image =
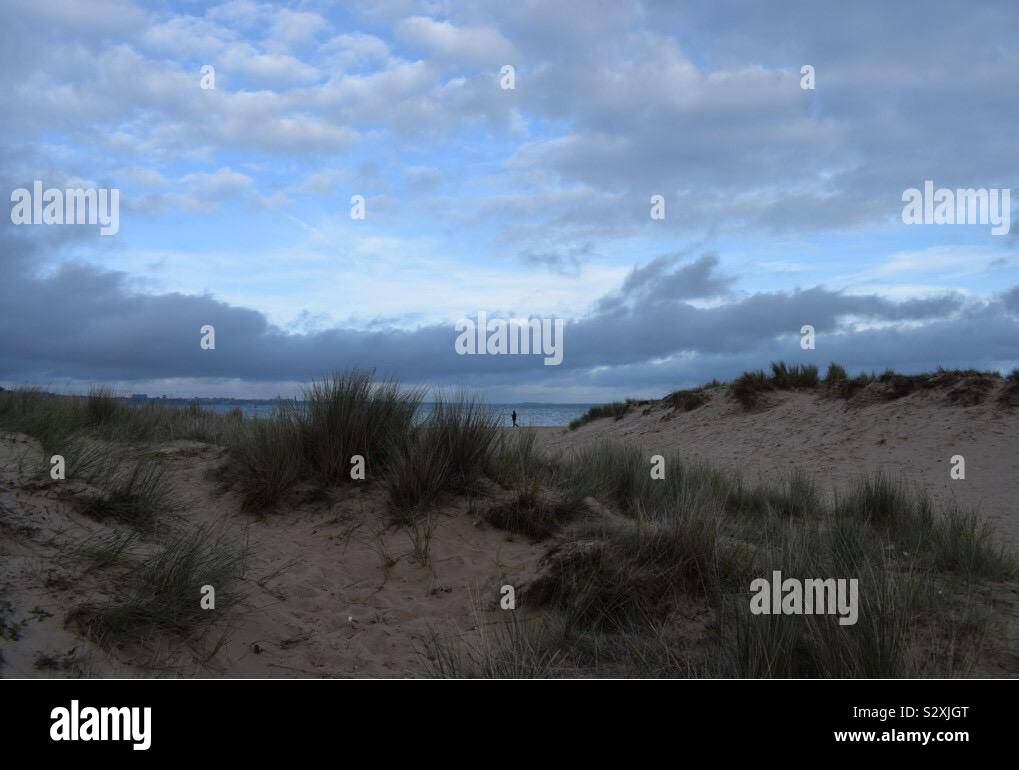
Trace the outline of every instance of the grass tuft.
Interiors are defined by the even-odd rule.
[[[325,486],[350,482],[351,456],[358,455],[364,456],[369,469],[384,467],[389,452],[409,434],[421,397],[420,391],[402,391],[394,381],[374,382],[371,372],[356,369],[312,384],[305,392],[303,406],[291,405],[290,417],[296,425],[304,464],[319,483]]]
[[[218,474],[224,483],[239,488],[242,510],[255,511],[273,509],[301,478],[303,471],[299,427],[284,406],[272,418],[246,421],[236,421],[228,435],[229,461],[219,469]]]
[[[105,646],[150,645],[159,637],[168,635],[187,641],[199,638],[213,625],[224,618],[240,599],[237,583],[244,570],[245,551],[224,536],[206,527],[198,527],[175,534],[155,553],[141,560],[123,576],[118,598],[99,604],[80,605],[69,614],[68,620],[78,625],[88,637]],[[204,609],[201,605],[204,585],[215,588],[215,609]]]
[[[728,388],[729,396],[739,402],[747,410],[755,408],[760,404],[763,394],[774,389],[766,374],[761,370],[751,372],[745,372],[733,381]]]
[[[119,523],[128,524],[143,532],[151,532],[166,522],[166,517],[175,514],[180,507],[175,494],[166,479],[165,467],[156,460],[145,458],[119,468],[105,481],[99,494],[83,498],[83,513],[98,520],[111,519]]]
[[[568,427],[571,431],[595,420],[610,417],[617,421],[623,418],[630,410],[632,406],[632,400],[624,402],[616,402],[592,407],[580,417],[570,422]]]

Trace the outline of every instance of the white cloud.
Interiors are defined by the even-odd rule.
[[[447,21],[439,21],[423,16],[416,16],[402,20],[396,27],[396,36],[407,45],[423,51],[436,59],[464,66],[481,66],[498,67],[503,64],[512,64],[517,61],[518,55],[512,43],[494,28],[477,26],[457,26]]]
[[[924,272],[955,276],[970,275],[985,272],[1002,256],[1000,252],[976,246],[944,245],[918,250],[899,251],[893,254],[874,272],[878,276],[888,276],[896,274]]]
[[[325,19],[317,13],[302,11],[295,11],[284,8],[277,13],[270,29],[269,36],[275,41],[279,41],[288,46],[294,46],[308,43],[329,26]]]

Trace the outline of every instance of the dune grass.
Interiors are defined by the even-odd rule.
[[[772,391],[798,389],[816,390],[823,387],[824,395],[849,400],[865,389],[874,388],[876,397],[886,400],[894,400],[918,391],[940,388],[948,389],[946,400],[950,403],[964,405],[980,404],[998,385],[1003,385],[998,401],[1005,406],[1012,406],[1019,398],[1019,385],[1010,385],[1011,380],[1002,378],[997,372],[938,368],[935,372],[911,375],[899,374],[889,368],[880,374],[862,372],[853,377],[849,376],[844,367],[834,362],[830,363],[824,378],[820,378],[817,367],[810,365],[790,365],[780,361],[771,364],[771,373],[767,374],[762,370],[745,372],[728,386],[728,396],[750,411],[763,403],[764,394]]]
[[[414,432],[391,453],[391,460],[383,473],[383,483],[388,493],[390,508],[394,521],[410,521],[417,511],[426,511],[434,506],[448,488],[451,474],[451,459],[443,447],[436,445],[426,430],[420,429]]]
[[[21,388],[0,392],[0,430],[26,433],[38,439],[46,451],[57,452],[68,439],[80,436],[117,443],[160,442],[187,439],[223,444],[226,433],[237,418],[190,406],[154,403],[132,404],[117,397],[110,389],[93,387],[86,396],[76,396],[49,394],[33,388]]]
[[[220,530],[200,526],[172,533],[153,553],[132,548],[132,543],[114,540],[96,549],[104,566],[127,563],[128,567],[118,575],[115,597],[103,602],[78,605],[68,616],[68,622],[77,625],[87,637],[105,647],[127,647],[152,648],[167,637],[189,642],[198,639],[211,627],[224,619],[241,598],[238,581],[244,572],[245,550]],[[202,608],[203,589],[206,585],[213,587],[215,605],[213,609]]]
[[[404,391],[393,381],[374,381],[371,371],[354,370],[314,383],[305,390],[301,407],[291,402],[289,418],[296,427],[303,463],[321,487],[350,482],[351,456],[358,455],[364,457],[369,468],[385,466],[390,452],[409,435],[421,398],[421,391]]]
[[[98,520],[111,519],[119,523],[129,524],[141,532],[151,532],[168,522],[169,518],[181,509],[176,494],[167,482],[165,466],[152,458],[143,458],[136,461],[125,460],[112,468],[105,466],[97,495],[82,497],[82,509],[85,514]]]
[[[650,480],[648,456],[633,446],[604,443],[579,450],[559,463],[561,486],[584,490],[613,511],[611,518],[577,515],[553,544],[540,575],[523,592],[523,609],[542,618],[540,634],[508,617],[498,615],[481,646],[475,640],[463,656],[442,652],[442,675],[480,675],[484,672],[513,671],[522,676],[627,675],[666,676],[791,676],[802,677],[958,675],[968,673],[1003,638],[995,585],[1019,580],[1016,556],[995,543],[989,528],[973,514],[936,509],[924,493],[879,476],[862,478],[842,495],[827,497],[808,479],[797,474],[754,482],[668,457],[665,480]],[[794,578],[856,578],[859,582],[859,617],[855,625],[843,625],[832,615],[753,615],[749,607],[749,582],[756,577],[769,577],[775,569]],[[707,618],[695,639],[684,629],[689,617]]]
[[[59,396],[28,389],[0,392],[0,429],[27,433],[41,441],[45,453],[62,454],[68,461],[68,475],[112,488],[119,500],[98,500],[91,505],[92,513],[126,516],[129,498],[155,499],[160,473],[138,460],[146,451],[138,444],[187,438],[217,443],[228,448],[227,460],[214,472],[226,487],[236,490],[246,511],[274,510],[299,484],[311,485],[322,490],[354,481],[351,472],[354,455],[364,457],[367,479],[382,480],[390,490],[397,509],[432,504],[440,493],[462,494],[483,476],[499,474],[493,466],[501,444],[499,419],[468,393],[438,396],[426,420],[418,420],[423,391],[402,388],[394,381],[374,379],[372,372],[356,369],[312,383],[298,400],[281,400],[271,416],[249,420],[238,414],[220,415],[198,408],[124,402],[107,389],[95,388],[86,396]],[[115,454],[107,449],[113,444],[132,448]]]
[[[592,407],[580,417],[570,422],[568,428],[572,431],[595,420],[610,417],[616,420],[622,419],[631,409],[634,403],[631,399],[624,402],[616,402]]]
[[[150,532],[164,523],[179,510],[177,498],[168,481],[162,462],[135,443],[140,439],[132,415],[132,407],[125,406],[107,389],[94,388],[84,397],[50,395],[29,389],[0,392],[0,429],[26,433],[39,441],[44,451],[36,463],[33,459],[30,473],[37,481],[50,482],[51,456],[59,455],[65,459],[65,480],[83,481],[94,489],[69,493],[85,514],[100,520],[109,519],[134,526],[141,531]]]
[[[215,474],[225,486],[238,489],[242,510],[257,511],[274,508],[307,473],[302,461],[302,449],[298,424],[291,409],[280,405],[269,418],[236,421],[227,434],[228,461],[216,470]]]
[[[578,486],[567,483],[561,464],[549,458],[536,447],[536,434],[531,428],[501,433],[489,465],[491,477],[510,495],[485,509],[484,518],[490,525],[516,535],[521,535],[536,542],[547,539],[583,514],[585,496]]]
[[[536,542],[549,538],[581,515],[582,503],[577,496],[556,488],[543,485],[540,481],[535,480],[518,486],[510,500],[490,506],[485,513],[485,520],[494,527],[511,533],[525,536]]]
[[[383,481],[388,492],[394,521],[410,521],[431,508],[445,495],[471,493],[482,478],[499,474],[496,464],[503,442],[498,416],[486,411],[480,401],[464,393],[439,397],[425,420],[409,429],[407,434],[393,447],[389,461],[383,470]]]
[[[554,466],[537,446],[537,432],[532,428],[521,428],[510,431],[503,431],[499,434],[497,445],[491,456],[489,471],[493,479],[505,487],[522,484],[537,478],[545,478]]]
[[[441,635],[432,628],[423,653],[427,661],[427,673],[438,678],[548,678],[562,675],[560,655],[556,643],[560,632],[548,627],[549,619],[540,617],[524,618],[516,612],[510,612],[507,618],[498,622],[488,622],[483,615],[475,598],[475,623],[476,633],[466,637],[459,635]]]
[[[729,397],[739,402],[746,409],[753,409],[760,403],[763,393],[774,390],[774,386],[762,370],[750,372],[745,372],[728,385],[728,393]]]
[[[688,412],[703,406],[708,400],[706,390],[721,385],[715,381],[699,388],[674,391],[662,399],[663,403],[673,409]]]
[[[791,366],[782,361],[771,363],[772,373],[770,380],[771,384],[778,389],[815,388],[820,384],[817,366],[797,364]]]
[[[365,480],[379,481],[388,492],[394,521],[411,522],[437,503],[442,495],[467,493],[482,477],[499,475],[495,464],[503,443],[498,416],[485,409],[482,402],[466,393],[438,394],[426,419],[417,418],[423,394],[417,389],[405,390],[393,381],[375,381],[370,372],[355,370],[311,384],[300,401],[283,401],[269,418],[237,422],[225,433],[229,459],[216,473],[223,483],[239,492],[243,509],[254,511],[275,509],[299,484],[311,484],[321,490],[352,482],[352,460],[356,455],[365,459]]]
[[[414,422],[421,399],[421,391],[402,389],[393,381],[375,381],[370,371],[353,370],[312,383],[304,392],[301,400],[283,400],[271,415],[263,419],[235,421],[226,433],[225,444],[229,451],[228,462],[216,473],[224,484],[238,490],[244,510],[257,511],[274,509],[300,483],[311,484],[322,490],[352,482],[353,457],[364,458],[366,478],[385,478],[389,467],[407,468],[408,457],[418,454],[407,446],[415,442]]]
[[[579,528],[568,543],[550,555],[547,570],[526,592],[526,600],[539,606],[551,606],[563,617],[568,628],[601,631],[625,626],[634,622],[663,621],[672,613],[688,595],[707,596],[739,569],[738,551],[725,548],[719,543],[717,526],[710,518],[687,512],[670,511],[667,516],[656,514],[651,520],[594,525]]]
[[[63,565],[77,564],[107,588],[113,599],[73,607],[66,620],[103,646],[135,645],[164,652],[167,639],[188,642],[198,639],[237,601],[236,582],[243,555],[223,534],[201,527],[181,527],[179,494],[170,484],[164,463],[145,446],[149,442],[179,439],[220,440],[244,421],[194,408],[155,404],[135,405],[120,400],[108,389],[94,388],[85,396],[60,396],[27,389],[0,392],[0,429],[26,433],[39,441],[44,451],[32,476],[74,502],[85,515],[116,527],[107,534],[97,533],[66,549],[60,558]],[[50,479],[50,456],[60,454],[65,460],[65,481],[85,482],[85,488]],[[215,586],[217,610],[202,610],[200,603],[202,585]]]
[[[441,396],[437,398],[423,428],[428,445],[448,458],[449,472],[446,488],[452,492],[466,492],[474,486],[481,475],[491,473],[494,454],[499,444],[500,422],[498,416],[485,410],[481,401],[462,392],[451,396]]]
[[[770,376],[762,370],[745,372],[728,386],[728,395],[742,404],[745,409],[753,409],[760,404],[763,394],[775,390],[785,390],[802,388],[809,389],[816,388],[820,382],[817,367],[812,365],[789,365],[784,362],[773,362],[771,366],[772,372]]]
[[[64,566],[85,565],[84,574],[114,567],[129,567],[132,555],[141,541],[138,532],[130,530],[115,530],[109,533],[96,533],[89,535],[65,549],[58,559]]]

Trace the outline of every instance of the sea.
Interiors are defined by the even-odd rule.
[[[483,404],[484,408],[500,419],[502,426],[512,426],[511,412],[516,411],[518,418],[518,425],[530,427],[552,427],[565,426],[589,410],[595,404],[558,404],[536,403],[518,403],[514,404]],[[246,417],[271,417],[276,405],[271,401],[254,403],[250,402],[219,402],[202,399],[200,407],[219,413],[227,413],[238,407]],[[423,402],[418,413],[420,419],[426,418],[433,408],[433,403]]]

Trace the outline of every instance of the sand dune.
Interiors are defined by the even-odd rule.
[[[41,453],[34,441],[22,435],[2,434],[0,442],[0,584],[6,590],[0,598],[12,607],[9,619],[24,623],[17,642],[3,645],[6,676],[78,675],[97,676],[348,676],[381,677],[428,674],[427,646],[431,632],[448,635],[472,630],[477,622],[475,607],[482,611],[495,607],[501,584],[522,584],[533,573],[542,549],[476,522],[465,505],[452,505],[438,512],[427,565],[416,560],[408,531],[387,526],[385,503],[378,490],[352,488],[332,504],[318,502],[261,518],[239,513],[237,501],[220,493],[204,473],[217,462],[221,449],[195,442],[176,442],[159,447],[170,465],[173,483],[184,504],[185,523],[222,525],[247,543],[248,559],[243,586],[246,598],[225,629],[215,632],[196,649],[161,651],[157,665],[145,665],[137,652],[110,653],[83,639],[64,623],[67,610],[76,604],[98,602],[110,596],[112,586],[60,557],[85,538],[112,534],[116,528],[84,516],[50,484],[22,486],[17,475],[18,460]]]
[[[538,544],[486,524],[478,513],[514,494],[497,487],[478,500],[451,495],[436,513],[427,559],[414,549],[414,530],[390,522],[386,494],[378,484],[348,484],[324,497],[313,489],[297,490],[283,510],[258,516],[242,512],[239,499],[212,479],[212,471],[225,461],[226,450],[213,444],[182,440],[144,447],[164,460],[184,528],[209,527],[247,548],[241,602],[207,634],[182,645],[153,637],[139,647],[97,644],[86,638],[70,610],[107,601],[121,590],[116,570],[90,568],[80,555],[81,544],[131,532],[130,528],[82,514],[80,482],[55,483],[25,470],[44,459],[39,442],[21,433],[0,433],[0,619],[3,623],[4,676],[223,676],[380,677],[429,675],[432,671],[430,638],[471,636],[497,616],[500,586],[526,587],[542,570],[541,558],[562,540],[558,536]],[[539,445],[554,457],[606,439],[635,443],[646,453],[700,459],[748,477],[775,477],[797,469],[814,478],[822,489],[843,489],[854,477],[879,471],[922,487],[941,503],[979,509],[1011,547],[1019,546],[1019,518],[1014,505],[1019,464],[1019,410],[1006,408],[991,396],[969,406],[956,405],[943,388],[922,389],[894,401],[862,396],[846,401],[824,397],[817,391],[772,391],[757,408],[747,411],[718,387],[705,390],[706,403],[690,411],[674,408],[668,400],[638,403],[623,419],[598,419],[574,431],[552,427],[538,430]],[[948,467],[953,454],[965,457],[965,480],[951,480]],[[988,666],[996,673],[1014,672],[1015,658],[997,657]],[[1012,585],[995,588],[1012,607],[1018,598]],[[696,625],[703,632],[705,607],[696,603]],[[593,515],[618,515],[589,502]]]
[[[540,442],[551,452],[561,452],[586,443],[609,439],[637,442],[649,455],[674,453],[687,458],[699,458],[751,477],[770,476],[798,469],[812,476],[823,489],[842,488],[856,476],[879,471],[924,487],[938,502],[975,508],[988,517],[1005,541],[1019,548],[1019,409],[1002,407],[992,395],[976,405],[960,406],[947,401],[948,389],[921,390],[896,400],[856,399],[850,402],[827,398],[814,391],[774,391],[763,407],[748,412],[726,396],[723,386],[706,390],[710,400],[703,406],[685,413],[660,400],[637,407],[620,420],[600,419],[574,430],[543,429]],[[957,454],[965,458],[965,479],[950,479],[950,459]]]

